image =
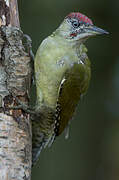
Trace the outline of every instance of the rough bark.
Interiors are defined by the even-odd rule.
[[[21,110],[22,109],[16,110],[10,110],[9,107],[10,106],[18,105],[15,97],[16,96],[22,101],[27,104],[28,102],[28,93],[30,85],[31,74],[30,63],[30,58],[26,52],[22,43],[23,34],[21,30],[20,31],[19,18],[18,13],[17,0],[0,0],[0,180],[30,180],[31,168],[31,151],[32,147],[31,136],[31,127],[29,117],[29,115]]]

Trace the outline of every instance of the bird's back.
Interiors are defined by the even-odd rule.
[[[85,93],[88,87],[90,78],[90,62],[86,54],[86,47],[82,44],[79,46],[74,47],[59,39],[56,39],[55,36],[50,36],[42,43],[36,55],[35,62],[36,87],[37,91],[37,103],[36,107],[41,113],[41,117],[43,113],[45,116],[39,118],[39,121],[33,122],[33,128],[32,126],[33,132],[33,161],[36,161],[42,148],[46,146],[47,144],[52,142],[55,136],[60,134],[65,128],[72,117],[75,110],[76,106],[80,99],[80,96]]]

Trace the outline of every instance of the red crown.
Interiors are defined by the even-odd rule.
[[[80,21],[93,25],[93,23],[91,19],[90,19],[86,16],[78,12],[74,12],[70,13],[67,17],[66,15],[66,18],[75,18],[79,20]]]

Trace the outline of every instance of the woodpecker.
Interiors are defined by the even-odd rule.
[[[83,43],[90,37],[94,36],[98,34],[108,34],[108,32],[104,30],[93,25],[93,21],[86,16],[78,12],[73,12],[66,16],[60,26],[49,36],[43,41],[38,49],[35,57],[34,66],[35,71],[36,91],[37,100],[36,104],[36,114],[38,114],[37,112],[40,112],[40,118],[32,122],[33,136],[33,163],[35,163],[39,156],[42,149],[48,145],[50,146],[56,137],[60,135],[68,125],[70,120],[71,120],[81,96],[85,94],[88,88],[91,76],[91,68],[90,61],[87,55],[87,49]]]

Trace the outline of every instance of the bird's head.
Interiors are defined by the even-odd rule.
[[[71,41],[75,41],[80,40],[78,41],[83,41],[92,36],[94,36],[98,34],[108,34],[108,32],[104,30],[93,25],[93,23],[91,19],[90,19],[86,16],[78,12],[73,12],[66,16],[64,20],[61,24],[57,30],[58,33],[66,39]]]

